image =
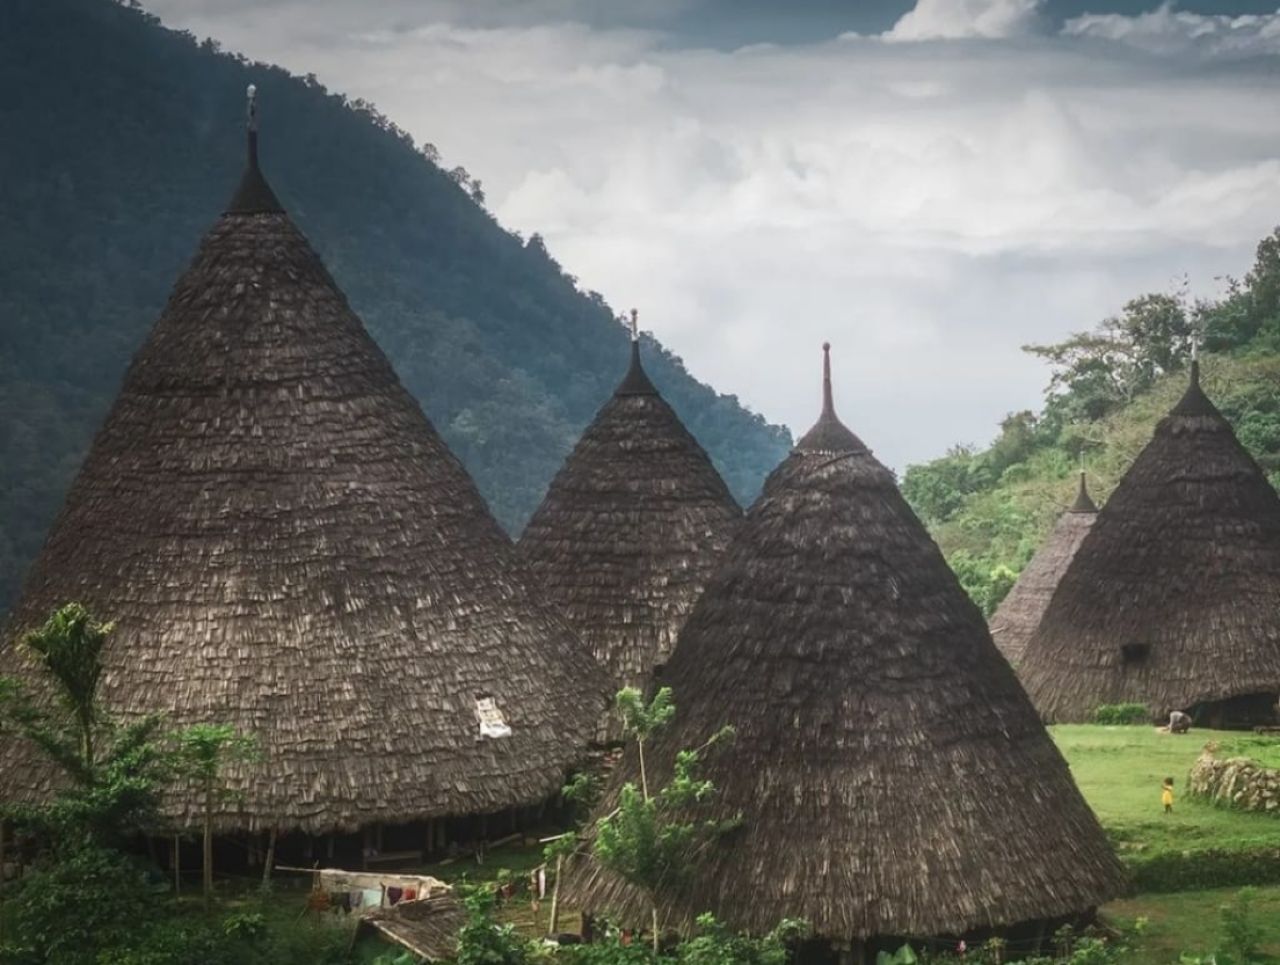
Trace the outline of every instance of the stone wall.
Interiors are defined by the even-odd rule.
[[[1280,810],[1280,769],[1267,768],[1248,758],[1236,757],[1221,759],[1216,756],[1217,745],[1209,743],[1191,769],[1188,779],[1188,794],[1215,803],[1247,810],[1275,812]]]

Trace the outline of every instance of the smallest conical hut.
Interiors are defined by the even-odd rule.
[[[741,521],[742,512],[708,456],[651,381],[642,364],[634,311],[629,368],[559,471],[519,541],[518,553],[531,585],[541,590],[543,601],[565,618],[610,674],[616,690],[627,686],[645,689],[671,653],[680,630]],[[601,721],[599,737],[605,741],[619,736],[612,712]]]
[[[1155,721],[1184,710],[1204,725],[1233,726],[1271,721],[1280,687],[1280,497],[1200,385],[1198,361],[1192,361],[1189,385],[1113,492],[1074,557],[1026,647],[1018,674],[1044,720],[1054,722],[1091,721],[1102,704],[1143,703]]]
[[[1097,516],[1098,509],[1088,491],[1085,472],[1081,471],[1076,499],[1070,508],[1060,516],[1049,536],[1024,569],[988,622],[994,642],[1010,663],[1016,667],[1021,659],[1028,640],[1039,624],[1056,588]]]

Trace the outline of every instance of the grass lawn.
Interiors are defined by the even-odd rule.
[[[1250,754],[1280,760],[1280,739],[1194,729],[1189,735],[1167,735],[1145,726],[1058,725],[1050,731],[1070,765],[1076,782],[1123,857],[1140,858],[1160,853],[1216,849],[1232,851],[1271,848],[1280,849],[1280,817],[1221,808],[1189,799],[1185,794],[1186,775],[1207,741],[1248,741]],[[1161,781],[1169,775],[1175,779],[1177,798],[1172,815],[1164,815],[1161,804]]]
[[[1214,951],[1220,936],[1219,908],[1233,900],[1238,889],[1217,889],[1160,895],[1143,895],[1113,903],[1105,909],[1106,916],[1118,925],[1130,925],[1139,918],[1147,918],[1148,925],[1128,960],[1137,965],[1167,965],[1178,960],[1180,952],[1203,955]],[[1280,887],[1259,887],[1249,916],[1262,932],[1261,950],[1272,958],[1280,958]]]

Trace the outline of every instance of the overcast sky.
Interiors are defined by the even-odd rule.
[[[1210,0],[1156,8],[1134,0],[469,0],[149,0],[164,21],[365,99],[483,182],[491,211],[510,229],[542,233],[555,258],[619,310],[630,308],[703,379],[800,432],[816,418],[820,342],[832,341],[838,410],[886,462],[898,468],[939,454],[955,442],[986,442],[1005,412],[1037,406],[1048,372],[1018,347],[1091,326],[1142,291],[1174,291],[1185,275],[1196,294],[1213,294],[1223,274],[1244,274],[1258,239],[1280,222],[1280,10],[1255,0]]]

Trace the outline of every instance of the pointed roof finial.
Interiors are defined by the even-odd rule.
[[[1194,386],[1199,386],[1200,378],[1199,347],[1200,349],[1200,334],[1198,330],[1192,332],[1191,348],[1190,383]]]
[[[263,176],[259,167],[258,144],[257,87],[251,83],[247,88],[246,123],[247,145],[247,166],[238,188],[227,209],[228,213],[250,214],[283,212],[283,208]]]
[[[834,416],[834,411],[831,376],[830,349],[830,342],[823,342],[823,397],[822,414]]]
[[[258,168],[258,125],[256,100],[257,96],[257,86],[249,83],[247,90],[247,132],[248,164],[254,168]]]
[[[615,395],[658,395],[657,391],[645,372],[641,362],[638,326],[638,311],[634,308],[629,311],[630,343],[630,363],[627,373],[615,391]]]
[[[1079,474],[1079,484],[1077,496],[1074,504],[1070,507],[1069,512],[1078,513],[1096,513],[1098,510],[1087,489],[1087,474],[1084,467],[1085,461],[1085,456],[1082,450],[1081,455],[1081,468]]]

